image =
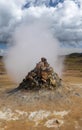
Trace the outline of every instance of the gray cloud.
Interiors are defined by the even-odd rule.
[[[60,3],[55,7],[47,8],[49,7],[44,6],[40,6],[33,7],[34,0],[27,1],[32,3],[32,5],[31,7],[24,10],[22,10],[22,6],[24,5],[26,1],[24,0],[10,0],[8,1],[4,0],[0,0],[0,41],[7,41],[9,37],[13,32],[15,28],[16,27],[20,24],[19,23],[21,24],[33,22],[37,20],[39,20],[45,23],[46,21],[49,25],[49,28],[52,30],[53,34],[61,43],[61,45],[65,45],[67,46],[69,45],[73,47],[74,46],[79,47],[80,44],[81,46],[82,36],[82,1],[80,0],[76,0],[72,1],[66,0],[62,3]],[[39,6],[43,2],[43,3],[47,0],[40,0],[39,2]],[[79,4],[80,6],[77,5]],[[49,2],[48,0],[47,2]]]
[[[21,18],[22,12],[20,8],[21,7],[19,3],[19,7],[17,3],[17,2],[10,0],[8,1],[4,0],[0,0],[0,41],[6,42],[13,31],[14,28],[17,24]]]

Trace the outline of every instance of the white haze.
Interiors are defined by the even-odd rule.
[[[74,1],[70,0],[66,0],[62,3],[60,3],[55,7],[46,7],[45,5],[33,6],[33,3],[32,6],[28,8],[23,10],[22,8],[25,3],[25,0],[0,0],[0,41],[3,41],[8,40],[9,37],[12,33],[12,38],[11,43],[11,45],[13,40],[13,46],[8,49],[8,53],[6,57],[5,58],[5,65],[7,70],[10,75],[14,80],[15,81],[19,83],[26,76],[28,72],[34,68],[36,64],[40,59],[41,57],[45,57],[47,58],[49,63],[53,66],[55,71],[60,75],[61,75],[62,69],[62,61],[59,61],[58,55],[60,55],[62,51],[61,50],[60,45],[64,48],[64,46],[71,47],[72,47],[74,51],[74,47],[76,47],[76,50],[78,50],[77,48],[81,46],[82,46],[82,4],[81,0],[77,0],[80,2],[80,8]],[[64,54],[66,53],[67,49],[65,49]],[[28,0],[32,2],[35,0]]]
[[[46,57],[51,66],[55,68],[55,71],[61,74],[62,66],[62,61],[60,64],[58,61],[58,57],[60,50],[59,46],[59,42],[55,39],[54,38],[49,28],[45,25],[38,22],[35,22],[28,25],[27,24],[23,25],[22,25],[16,29],[16,32],[14,34],[13,39],[15,43],[13,47],[12,47],[8,50],[8,54],[5,58],[5,62],[7,70],[9,74],[14,80],[14,81],[18,82],[18,83],[22,81],[23,77],[24,79],[26,75],[27,75],[30,70],[34,69],[35,65],[40,61],[41,57]]]

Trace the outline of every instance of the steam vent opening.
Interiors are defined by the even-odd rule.
[[[47,61],[47,59],[43,57],[39,63],[37,63],[35,68],[27,74],[27,75],[19,85],[18,88],[17,88],[13,91],[11,92],[14,92],[22,89],[25,90],[34,90],[47,89],[51,90],[55,89],[60,86],[61,86],[61,80],[56,72],[54,72],[54,70]]]

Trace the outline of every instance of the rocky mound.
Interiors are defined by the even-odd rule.
[[[40,59],[42,60],[38,63],[37,63],[35,68],[31,71],[30,71],[23,81],[20,83],[18,88],[15,89],[18,90],[22,89],[29,90],[38,90],[44,88],[53,90],[54,89],[57,87],[61,86],[61,80],[58,75],[58,74],[54,72],[53,68],[48,64],[47,59],[43,58]]]

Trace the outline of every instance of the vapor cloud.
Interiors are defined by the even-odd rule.
[[[48,62],[52,65],[57,73],[58,71],[58,74],[61,74],[62,68],[62,62],[59,63],[58,60],[58,58],[60,51],[59,43],[53,36],[50,29],[49,30],[49,26],[47,23],[46,25],[40,21],[36,21],[33,23],[28,23],[30,24],[24,23],[26,24],[22,24],[17,28],[16,29],[15,33],[14,31],[13,40],[14,46],[9,49],[8,52],[7,56],[5,57],[5,61],[4,61],[8,72],[10,75],[14,80],[16,82],[20,83],[22,80],[27,74],[30,70],[34,69],[35,65],[40,61],[41,57],[43,57],[47,58]]]

